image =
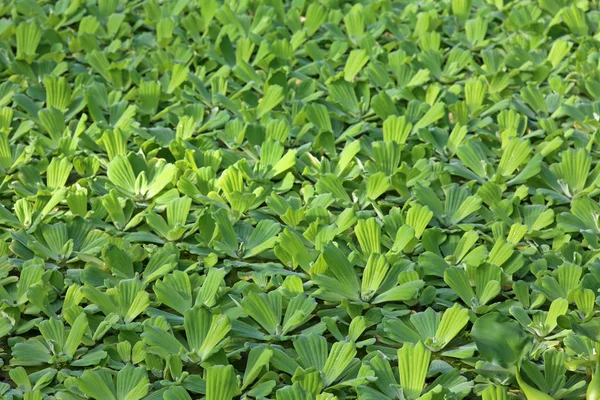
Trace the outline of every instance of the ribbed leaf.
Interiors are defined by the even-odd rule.
[[[116,156],[110,163],[107,171],[107,175],[111,182],[124,193],[132,196],[135,192],[136,182],[136,178],[128,158],[124,156]]]
[[[189,212],[191,204],[191,199],[188,197],[183,197],[172,200],[167,206],[167,220],[171,228],[184,225],[186,222]]]
[[[147,346],[155,347],[170,354],[179,354],[183,349],[183,345],[170,333],[158,327],[154,326],[148,326],[144,328],[144,332],[140,335],[143,341]]]
[[[322,175],[316,185],[317,192],[322,194],[325,193],[329,193],[331,194],[340,201],[345,202],[350,202],[350,198],[348,194],[344,188],[341,181],[335,176],[331,174]]]
[[[67,355],[72,358],[74,354],[82,340],[83,336],[88,329],[88,321],[85,313],[82,312],[77,318],[74,322],[64,343],[63,352]]]
[[[366,191],[367,198],[371,200],[375,200],[384,194],[390,187],[391,182],[387,174],[383,172],[378,172],[368,177]]]
[[[343,372],[350,363],[356,354],[356,348],[354,342],[335,342],[330,351],[326,362],[323,367],[324,380],[325,386],[329,386],[336,381],[336,380]]]
[[[277,236],[281,229],[280,225],[278,223],[267,220],[262,220],[257,225],[250,236],[248,240],[244,243],[247,249],[243,256],[246,258],[253,257],[273,247],[277,240]]]
[[[160,99],[161,87],[160,82],[146,81],[142,81],[139,86],[138,95],[136,103],[138,107],[142,113],[152,115],[156,111]]]
[[[401,158],[401,149],[398,143],[390,142],[375,142],[372,148],[373,154],[373,158],[378,169],[388,177],[394,174],[400,164]]]
[[[220,348],[221,343],[231,329],[231,325],[228,317],[224,315],[213,315],[207,310],[203,308],[194,308],[185,312],[184,317],[184,324],[190,351],[194,352],[199,356],[201,361],[204,361]]]
[[[565,23],[573,33],[581,35],[587,35],[589,29],[584,12],[580,9],[574,4],[569,7],[562,10],[562,16]]]
[[[305,369],[313,367],[320,371],[323,369],[328,357],[327,346],[327,342],[324,337],[313,334],[314,335],[300,335],[293,343],[293,345],[298,354],[300,361]]]
[[[257,378],[260,373],[268,364],[274,352],[269,347],[263,346],[256,346],[250,350],[246,367],[243,378],[242,385],[241,389],[243,390]]]
[[[333,273],[337,280],[349,290],[356,294],[360,293],[360,283],[357,274],[345,255],[343,254],[341,250],[334,246],[330,245],[325,248],[323,253],[323,257],[327,265],[329,270]]]
[[[436,342],[441,344],[442,347],[449,343],[465,326],[469,320],[469,315],[468,310],[463,308],[458,304],[453,304],[455,305],[444,312],[439,325],[435,334]]]
[[[134,274],[134,267],[130,256],[123,250],[114,245],[110,244],[104,248],[102,254],[106,266],[113,274],[115,276],[122,279],[133,278]]]
[[[373,299],[372,303],[375,304],[392,301],[394,302],[411,300],[417,297],[419,290],[423,287],[425,283],[421,279],[417,279],[406,283],[400,284],[400,285],[386,291],[381,294],[374,299]]]
[[[369,255],[375,253],[380,253],[381,251],[380,239],[381,235],[381,228],[374,217],[366,220],[358,220],[355,230],[356,235],[362,250],[365,255]]]
[[[172,71],[168,86],[167,87],[167,94],[172,94],[180,86],[184,83],[188,76],[189,71],[188,67],[182,64],[175,64],[172,69]]]
[[[360,110],[359,109],[359,105],[357,97],[351,84],[345,80],[341,79],[331,82],[328,86],[329,91],[331,99],[338,104],[344,109],[352,114],[358,114]]]
[[[406,116],[397,117],[399,116],[390,115],[384,122],[383,125],[383,137],[385,142],[389,142],[394,141],[401,145],[405,144],[408,137],[412,129],[412,124],[407,120]]]
[[[365,268],[363,272],[361,288],[361,297],[363,301],[369,301],[375,294],[381,285],[389,270],[389,265],[385,257],[381,255],[372,253],[369,257]]]
[[[418,342],[417,344],[405,343],[402,348],[398,350],[400,384],[404,394],[409,399],[418,399],[423,389],[426,376],[429,366],[431,352],[425,348],[422,342]]]
[[[46,89],[46,107],[50,108],[54,108],[63,112],[67,111],[71,103],[72,91],[70,85],[64,77],[58,78],[50,76],[45,78],[43,82]]]
[[[429,308],[423,312],[417,313],[410,316],[410,322],[418,333],[421,338],[434,338],[438,329],[440,322],[440,315],[430,308]]]
[[[384,330],[389,338],[401,343],[406,343],[406,342],[415,344],[421,340],[424,340],[428,338],[422,338],[418,332],[413,328],[411,324],[406,323],[399,319],[386,319],[384,322]]]
[[[270,334],[272,335],[276,334],[281,320],[282,308],[282,302],[281,295],[277,292],[271,292],[267,294],[263,293],[257,294],[251,291],[242,301],[242,306],[246,312]]]
[[[485,400],[509,400],[509,398],[504,387],[500,386],[490,385],[482,392],[482,399]]]
[[[531,147],[528,142],[517,138],[512,138],[505,147],[497,169],[497,173],[503,176],[511,175],[519,166],[525,162],[531,152]]]
[[[344,68],[344,80],[351,82],[360,71],[367,63],[369,58],[366,50],[360,49],[358,50],[353,50],[350,52]]]
[[[39,110],[38,117],[43,128],[48,133],[50,137],[53,141],[58,142],[63,135],[66,128],[65,120],[64,116],[62,112],[54,108],[45,108],[47,109]]]
[[[413,228],[415,232],[414,234],[416,238],[420,238],[423,232],[429,223],[433,216],[433,212],[427,207],[418,205],[414,203],[407,213],[406,219],[406,223]]]
[[[567,195],[571,196],[579,192],[585,188],[586,181],[590,170],[592,160],[586,149],[581,148],[577,150],[571,149],[561,153],[561,162],[550,166],[550,170],[555,174],[559,181],[559,183]]]
[[[312,400],[312,396],[310,392],[303,389],[298,383],[294,383],[294,384],[290,386],[286,386],[276,391],[276,400]],[[311,6],[316,4],[317,3],[312,3]]]
[[[471,0],[452,0],[452,5],[451,3],[452,11],[453,15],[460,21],[465,21],[468,17],[470,13],[471,9]]]
[[[318,128],[320,132],[333,132],[333,130],[327,108],[325,105],[315,103],[311,103],[305,107],[306,116],[309,122],[310,122]],[[316,4],[311,4],[310,8]]]
[[[564,315],[568,310],[568,300],[559,298],[553,301],[550,306],[549,310],[544,323],[544,327],[548,333],[552,332],[556,328],[557,324],[557,320],[559,316]]]
[[[312,317],[312,313],[317,305],[316,301],[312,298],[308,298],[303,294],[299,294],[291,299],[288,304],[284,318],[282,328],[282,334],[284,335],[308,321]]]
[[[117,394],[114,385],[112,376],[108,370],[104,369],[101,369],[96,371],[88,370],[84,371],[79,381],[79,387],[82,392],[93,398],[99,399],[100,398],[111,400],[117,400]]]
[[[488,263],[501,267],[511,256],[513,253],[513,244],[503,239],[498,239],[494,245],[489,254],[488,259]]]
[[[220,287],[226,274],[226,272],[222,269],[215,268],[211,268],[208,272],[205,280],[201,288],[198,292],[195,302],[195,305],[199,305],[203,304],[208,307],[213,307],[216,303],[216,297]]]
[[[485,99],[487,92],[487,83],[484,78],[479,78],[477,79],[471,79],[466,82],[465,87],[465,100],[467,105],[471,111],[478,109],[483,103]]]
[[[34,21],[27,22],[22,22],[18,25],[16,30],[17,52],[17,59],[24,60],[31,62],[36,55],[36,51],[42,37],[42,31],[38,23]]]
[[[476,296],[468,280],[464,269],[451,267],[447,269],[444,273],[444,280],[453,291],[462,299],[464,303],[471,307],[473,304],[472,299]]]
[[[304,27],[307,29],[308,36],[312,36],[321,26],[325,22],[327,18],[327,12],[320,4],[316,3],[311,3],[308,7],[306,13],[306,19]]]
[[[425,114],[414,126],[413,131],[417,131],[422,128],[425,128],[433,124],[443,117],[445,114],[444,103],[435,103]]]
[[[284,92],[282,87],[277,85],[270,85],[265,91],[264,95],[259,104],[256,110],[258,119],[262,118],[266,113],[270,111],[278,105],[283,101],[285,97]]]
[[[144,398],[150,389],[149,380],[146,374],[146,369],[143,367],[134,368],[132,364],[128,364],[117,373],[116,384],[116,389],[117,399],[138,400]]]
[[[157,300],[163,303],[174,310],[183,315],[188,310],[192,307],[191,283],[187,274],[181,271],[176,271],[166,276],[161,280],[155,282],[154,289]]]

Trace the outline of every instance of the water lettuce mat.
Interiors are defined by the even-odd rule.
[[[320,400],[600,399],[600,203],[600,13],[597,2],[583,0],[370,0],[347,2],[340,0],[4,0],[0,8],[0,399],[124,400],[251,399]]]

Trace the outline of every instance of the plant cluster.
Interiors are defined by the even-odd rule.
[[[600,12],[595,2],[584,0],[222,0],[7,0],[0,3],[0,343],[3,369],[0,396],[5,399],[122,400],[152,399],[407,400],[600,399],[600,299],[600,144]]]

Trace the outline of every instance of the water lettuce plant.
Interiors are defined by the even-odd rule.
[[[303,400],[600,399],[600,239],[600,12],[595,1],[582,0],[4,0],[0,8],[0,399],[122,400],[251,399]]]

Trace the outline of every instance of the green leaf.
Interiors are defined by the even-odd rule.
[[[64,344],[63,351],[65,354],[72,358],[74,354],[82,340],[83,336],[88,329],[88,322],[85,313],[81,313],[74,322]]]
[[[561,153],[561,162],[551,165],[550,169],[556,176],[559,180],[559,184],[563,187],[563,190],[569,197],[583,190],[585,186],[588,174],[590,170],[592,159],[586,150],[582,148],[577,150],[571,149]]]
[[[206,400],[230,400],[235,396],[240,393],[237,383],[237,380],[234,371],[233,366],[215,365],[206,369]]]
[[[465,21],[468,17],[470,13],[471,9],[471,0],[452,0],[452,5],[451,3],[452,11],[453,15],[460,21]]]
[[[269,334],[274,335],[277,333],[278,327],[281,320],[282,308],[282,300],[281,295],[277,292],[262,293],[258,294],[251,292],[245,297],[244,297],[241,304],[245,311],[266,330]]]
[[[241,390],[243,390],[256,379],[261,372],[268,364],[274,352],[268,347],[262,346],[258,346],[251,349],[248,355],[248,359],[242,382],[243,382]]]
[[[412,129],[412,124],[408,122],[406,116],[397,117],[399,116],[390,115],[384,122],[383,125],[383,137],[386,142],[390,141],[394,141],[401,145],[405,144],[408,137]]]
[[[107,171],[107,175],[110,180],[122,193],[131,197],[134,195],[136,186],[136,178],[128,158],[124,156],[116,156],[110,163]]]
[[[318,305],[315,300],[311,298],[307,298],[304,294],[300,294],[290,299],[284,318],[282,328],[282,334],[284,335],[302,325],[312,318],[312,313]]]
[[[359,109],[359,105],[357,97],[351,84],[345,80],[340,79],[331,82],[328,86],[329,92],[332,100],[337,103],[345,110],[353,114],[358,114],[360,110]]]
[[[504,387],[500,386],[492,385],[490,385],[482,392],[482,396],[483,400],[509,400],[509,398]]]
[[[97,371],[87,370],[84,372],[79,380],[79,387],[82,392],[91,397],[97,399],[104,399],[117,400],[117,395],[113,381],[113,378],[109,371],[105,369],[95,370]]]
[[[450,267],[445,270],[444,275],[444,280],[453,291],[462,299],[464,303],[471,307],[474,305],[472,301],[475,296],[475,294],[468,280],[465,272],[463,268]]]
[[[66,112],[71,103],[72,91],[70,85],[64,77],[59,78],[48,76],[43,81],[46,91],[46,107],[50,108],[54,108],[62,112]]]
[[[366,64],[369,58],[366,50],[359,49],[361,50],[352,50],[349,55],[344,68],[344,79],[349,82],[352,82],[355,77]]]
[[[116,382],[116,389],[117,399],[127,399],[136,400],[144,398],[148,392],[150,387],[145,368],[141,367],[135,368],[132,364],[128,364],[117,373]]]
[[[337,380],[350,363],[356,354],[355,344],[352,342],[337,342],[333,344],[326,361],[323,367],[324,381],[325,386],[329,386]]]
[[[33,60],[36,55],[36,51],[42,37],[42,31],[39,25],[34,21],[20,22],[16,30],[17,52],[17,59],[29,62],[33,61]]]
[[[306,19],[304,27],[307,31],[309,37],[316,33],[321,26],[327,19],[327,10],[317,3],[312,3],[307,7],[306,14]]]
[[[281,227],[278,223],[266,220],[262,220],[257,225],[250,236],[248,241],[244,242],[246,249],[244,254],[244,258],[249,258],[257,255],[273,247],[277,241]]]
[[[195,305],[199,305],[203,304],[208,307],[211,307],[215,305],[217,300],[216,297],[218,293],[220,287],[226,274],[226,272],[222,269],[215,268],[211,268],[208,272],[205,280],[200,290],[198,291],[197,296],[195,301]]]
[[[105,261],[106,267],[117,277],[123,279],[132,278],[134,275],[134,267],[131,259],[127,253],[123,250],[114,245],[110,244],[103,249],[102,256]]]
[[[348,259],[341,251],[341,250],[331,245],[325,247],[323,254],[323,257],[329,269],[339,281],[347,288],[353,292],[358,294],[360,291],[360,284],[358,277]]]
[[[54,108],[48,109],[39,110],[38,117],[43,128],[48,133],[50,137],[53,141],[58,142],[62,138],[66,128],[64,115],[61,111]]]
[[[276,85],[270,85],[265,89],[264,95],[259,104],[256,110],[257,114],[257,118],[260,119],[267,113],[273,109],[283,101],[285,97],[283,87]]]
[[[361,288],[361,299],[364,301],[368,301],[373,297],[380,287],[388,272],[389,268],[389,264],[384,256],[376,254],[371,254],[368,259],[367,264],[363,272]]]
[[[447,344],[465,327],[469,320],[469,315],[468,310],[463,308],[458,304],[454,304],[451,308],[447,309],[443,314],[439,325],[435,334],[436,342],[440,344],[443,348]]]
[[[322,371],[328,357],[327,346],[327,342],[324,337],[313,334],[314,335],[300,335],[293,343],[293,345],[298,354],[300,361],[306,370],[307,368],[313,367],[320,371]]]
[[[182,315],[192,307],[192,293],[191,284],[188,275],[181,271],[176,271],[166,276],[162,280],[156,281],[154,288],[157,300],[165,304]]]
[[[424,280],[416,279],[411,281],[401,284],[386,291],[382,293],[378,296],[373,299],[372,303],[375,304],[392,301],[395,302],[412,300],[416,298],[418,294],[420,289],[424,286]]]
[[[406,220],[407,225],[408,225],[414,229],[414,234],[416,238],[420,238],[430,221],[433,216],[433,212],[427,207],[418,205],[419,204],[413,204],[407,213]]]
[[[210,312],[203,308],[194,308],[185,312],[184,317],[184,324],[187,338],[189,343],[190,351],[194,352],[199,356],[201,361],[206,360],[223,346],[225,337],[231,329],[231,324],[229,318],[224,315],[211,315]]]
[[[172,94],[180,86],[185,82],[188,77],[189,69],[188,67],[182,64],[174,64],[168,85],[167,90],[167,94]]]
[[[491,362],[496,362],[505,367],[514,366],[520,360],[524,350],[529,340],[519,325],[519,324],[496,312],[482,316],[476,320],[472,328],[471,335],[475,340],[478,350],[485,359]]]
[[[138,96],[136,100],[136,103],[141,112],[144,114],[152,115],[157,109],[160,99],[161,90],[161,86],[160,82],[148,81],[143,80],[140,84],[138,91]]]
[[[373,253],[381,253],[381,247],[380,243],[381,233],[381,229],[374,217],[366,220],[358,220],[355,230],[356,235],[362,250],[365,255],[369,255]]]
[[[422,128],[425,128],[433,124],[443,117],[445,114],[444,103],[437,103],[432,106],[418,122],[414,125],[413,130],[415,132]]]
[[[429,368],[429,364],[431,355],[430,351],[426,349],[421,341],[416,344],[406,343],[398,351],[400,384],[404,394],[409,399],[417,399],[422,393],[427,372]]]
[[[311,103],[305,107],[306,116],[309,122],[310,122],[318,128],[320,132],[333,132],[333,130],[330,117],[326,106],[321,104],[315,103]],[[310,8],[317,4],[311,4]]]
[[[524,163],[531,152],[531,147],[528,142],[518,138],[511,138],[505,147],[497,169],[497,173],[503,176],[510,176],[520,165]]]
[[[525,382],[521,377],[520,373],[518,371],[516,375],[519,386],[525,395],[528,400],[551,400],[552,397],[536,389]]]
[[[276,391],[276,400],[310,400],[313,398],[310,392],[303,389],[298,383],[294,383],[294,384],[290,386],[286,386]],[[315,2],[310,5],[316,4]]]
[[[589,29],[584,12],[580,9],[574,4],[570,7],[562,9],[562,14],[563,20],[570,30],[574,33],[580,35],[587,35]]]
[[[565,314],[568,310],[568,300],[560,298],[553,301],[550,306],[546,319],[544,323],[544,327],[547,332],[551,332],[555,329],[557,325],[557,321],[558,317]]]

